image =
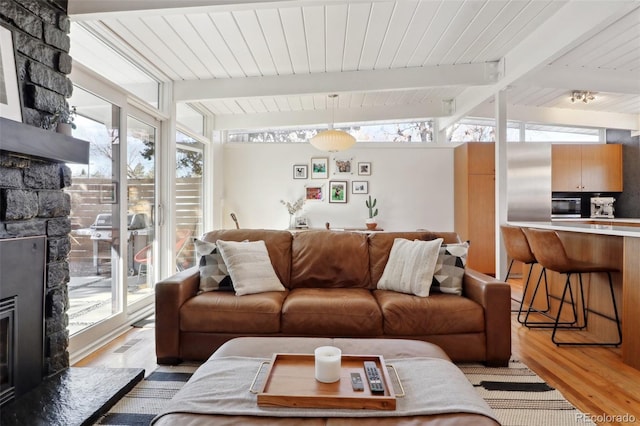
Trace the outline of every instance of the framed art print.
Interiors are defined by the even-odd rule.
[[[328,168],[329,170],[328,158],[311,158],[311,179],[327,179],[329,175]]]
[[[307,179],[308,175],[308,166],[306,165],[302,165],[298,164],[293,166],[293,178],[296,179]]]
[[[10,29],[0,25],[0,116],[12,120],[22,122],[22,111],[20,94],[17,77],[15,57],[15,51],[13,41],[13,33]]]
[[[347,203],[347,181],[330,181],[329,186],[329,203]]]
[[[362,175],[367,176],[371,175],[371,163],[369,162],[359,162],[358,165],[358,175]]]
[[[323,185],[309,185],[305,187],[305,200],[310,201],[323,201],[324,197],[324,190]]]
[[[368,181],[352,181],[352,194],[368,194],[369,190],[368,189]]]
[[[299,216],[295,218],[295,227],[298,229],[304,229],[309,227],[308,218],[305,216]]]
[[[353,158],[339,157],[333,157],[333,175],[350,175],[354,173],[354,166],[355,166]]]

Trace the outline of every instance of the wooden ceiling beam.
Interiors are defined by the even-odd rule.
[[[612,128],[628,130],[640,130],[640,116],[636,114],[627,114],[602,111],[589,111],[565,108],[549,107],[539,107],[509,104],[507,108],[507,119],[510,120],[534,123],[543,123],[551,125],[566,126]],[[476,108],[469,113],[469,116],[476,117],[487,118],[492,119],[495,115],[495,104],[487,102]]]
[[[296,0],[280,0],[276,1],[270,0],[68,0],[68,14],[74,21],[93,20],[107,17],[130,16],[141,16],[176,14],[184,14],[187,9],[191,13],[231,10],[241,10],[245,8],[255,8],[267,4],[271,7],[277,7],[298,1]]]
[[[495,83],[501,77],[501,62],[484,62],[480,63],[374,70],[335,72],[238,78],[178,81],[174,83],[174,94],[176,101],[203,101],[209,99],[234,99],[279,96],[329,94],[333,93],[372,92],[466,85],[479,86]]]
[[[592,92],[602,92],[628,94],[640,94],[640,78],[637,72],[627,72],[618,70],[604,69],[588,69],[555,65],[547,65],[539,71],[516,82],[513,86],[528,86],[563,89],[570,88],[569,90],[588,90]]]
[[[221,114],[215,115],[214,130],[255,129],[263,129],[281,127],[302,126],[325,126],[332,122],[332,109],[320,111],[316,110],[288,111],[245,114]],[[377,106],[350,108],[339,108],[334,111],[334,122],[338,124],[343,123],[359,123],[371,121],[396,121],[425,120],[434,117],[441,117],[445,115],[441,98],[427,103],[389,106]]]

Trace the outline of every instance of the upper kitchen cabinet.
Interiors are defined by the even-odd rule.
[[[471,143],[467,143],[464,148],[460,149],[463,151],[466,149],[467,170],[470,175],[495,175],[495,143],[477,142],[473,142]]]
[[[623,188],[622,169],[622,145],[616,144],[552,144],[552,191],[557,192],[622,192]]]
[[[454,227],[461,239],[470,241],[470,245],[467,260],[468,267],[486,274],[495,275],[495,143],[478,143],[474,142],[461,145],[454,149]]]

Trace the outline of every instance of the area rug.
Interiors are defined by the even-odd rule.
[[[550,386],[521,362],[512,360],[506,368],[488,368],[481,364],[458,364],[459,367],[478,392],[494,411],[503,426],[578,425],[595,425],[580,416],[580,412],[565,399],[560,392]],[[177,366],[161,366],[145,379],[126,395],[104,416],[95,424],[100,425],[148,425],[160,410],[188,380],[200,364],[194,363],[184,363]]]
[[[507,367],[499,368],[488,368],[481,364],[459,364],[458,366],[495,413],[501,424],[505,426],[528,425],[544,426],[549,425],[557,426],[570,425],[595,425],[565,399],[561,393],[547,384],[524,364],[512,359]]]

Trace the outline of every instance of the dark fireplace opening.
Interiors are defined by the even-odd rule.
[[[45,374],[44,369],[44,307],[46,236],[31,237],[0,240],[0,387],[0,405],[4,405],[26,393],[40,384]]]
[[[14,373],[15,351],[16,347],[14,342],[15,328],[15,319],[16,297],[10,297],[0,301],[0,405],[12,399],[15,393],[14,382]]]

